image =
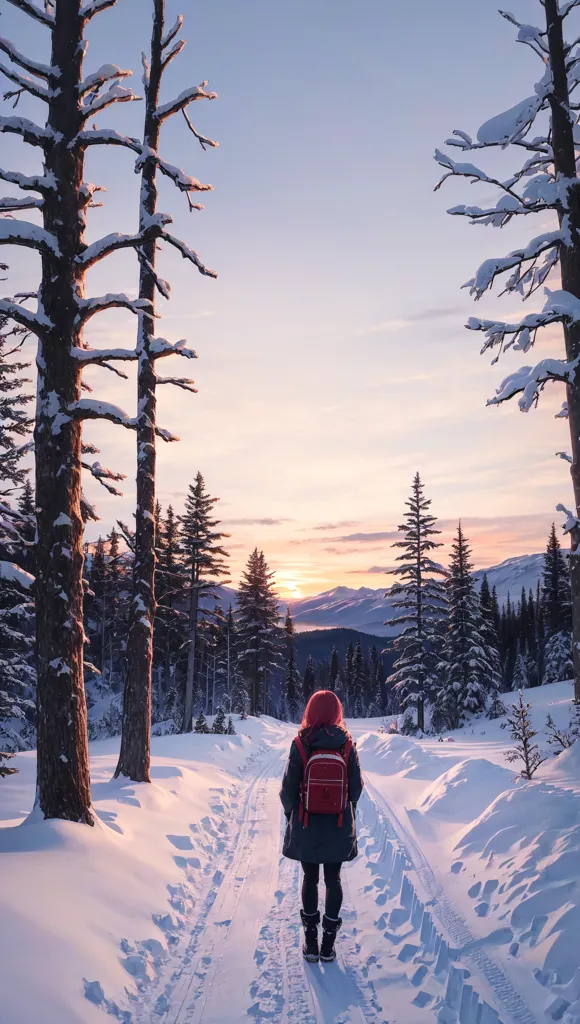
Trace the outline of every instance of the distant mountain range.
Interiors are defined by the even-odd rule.
[[[340,628],[346,628],[380,637],[392,636],[398,631],[388,625],[388,621],[396,617],[397,612],[389,595],[390,586],[375,589],[363,587],[356,589],[340,586],[321,594],[288,602],[297,630],[301,631]],[[490,586],[495,587],[500,604],[504,604],[509,593],[517,602],[520,596],[522,588],[534,590],[541,575],[543,560],[543,554],[532,554],[510,558],[495,566],[477,571],[474,575],[479,584],[486,572]],[[220,589],[220,595],[223,605],[235,604],[236,592],[226,587]],[[392,583],[392,577],[385,576],[386,582]]]

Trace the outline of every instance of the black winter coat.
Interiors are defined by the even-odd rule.
[[[338,828],[338,815],[309,814],[306,828],[299,820],[299,796],[303,767],[299,751],[293,741],[281,788],[280,797],[288,822],[283,843],[283,855],[290,859],[311,863],[335,863],[353,860],[358,854],[356,832],[355,809],[363,788],[360,766],[356,748],[353,743],[348,764],[349,803],[345,809],[342,826]],[[334,750],[342,748],[348,739],[347,731],[339,726],[322,727],[306,734],[300,733],[308,755],[313,749]]]

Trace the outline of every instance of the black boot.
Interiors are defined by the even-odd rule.
[[[313,915],[307,915],[302,909],[300,912],[305,935],[303,950],[303,955],[306,960],[310,962],[318,962],[319,958],[318,927],[320,920],[320,912]]]
[[[335,941],[336,935],[342,924],[342,919],[339,918],[335,920],[331,919],[324,915],[322,923],[323,927],[322,941],[320,951],[320,960],[324,962],[333,962],[336,958]]]

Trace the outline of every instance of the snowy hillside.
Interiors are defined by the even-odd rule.
[[[499,1024],[580,1021],[578,946],[580,938],[580,744],[543,765],[532,783],[523,782],[503,758],[509,740],[499,721],[477,720],[442,743],[385,735],[376,719],[352,723],[367,784],[358,808],[359,858],[344,868],[345,901],[337,964],[304,964],[300,953],[299,864],[280,858],[282,815],[277,793],[294,727],[265,718],[235,723],[241,734],[233,737],[193,735],[153,738],[152,785],[112,779],[118,749],[115,739],[92,744],[93,799],[99,820],[96,828],[26,816],[34,799],[34,753],[17,755],[18,775],[0,781],[2,884],[0,888],[0,980],[2,1024],[98,1024],[112,1018],[130,1024],[236,1024],[249,1019],[306,1024],[383,1024],[387,1021],[403,1024]],[[546,747],[542,727],[548,710],[560,726],[567,724],[571,703],[571,684],[560,683],[527,692],[542,748]]]

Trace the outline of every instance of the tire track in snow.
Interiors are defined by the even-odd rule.
[[[448,896],[415,839],[398,817],[387,799],[369,780],[365,774],[365,789],[362,799],[371,803],[385,821],[386,837],[395,841],[414,869],[424,893],[432,904],[429,909],[439,921],[448,937],[461,952],[461,958],[475,967],[500,1006],[505,1019],[518,1024],[538,1024],[539,1019],[527,1003],[524,997],[504,971],[480,945],[481,941],[475,937],[463,915]]]

